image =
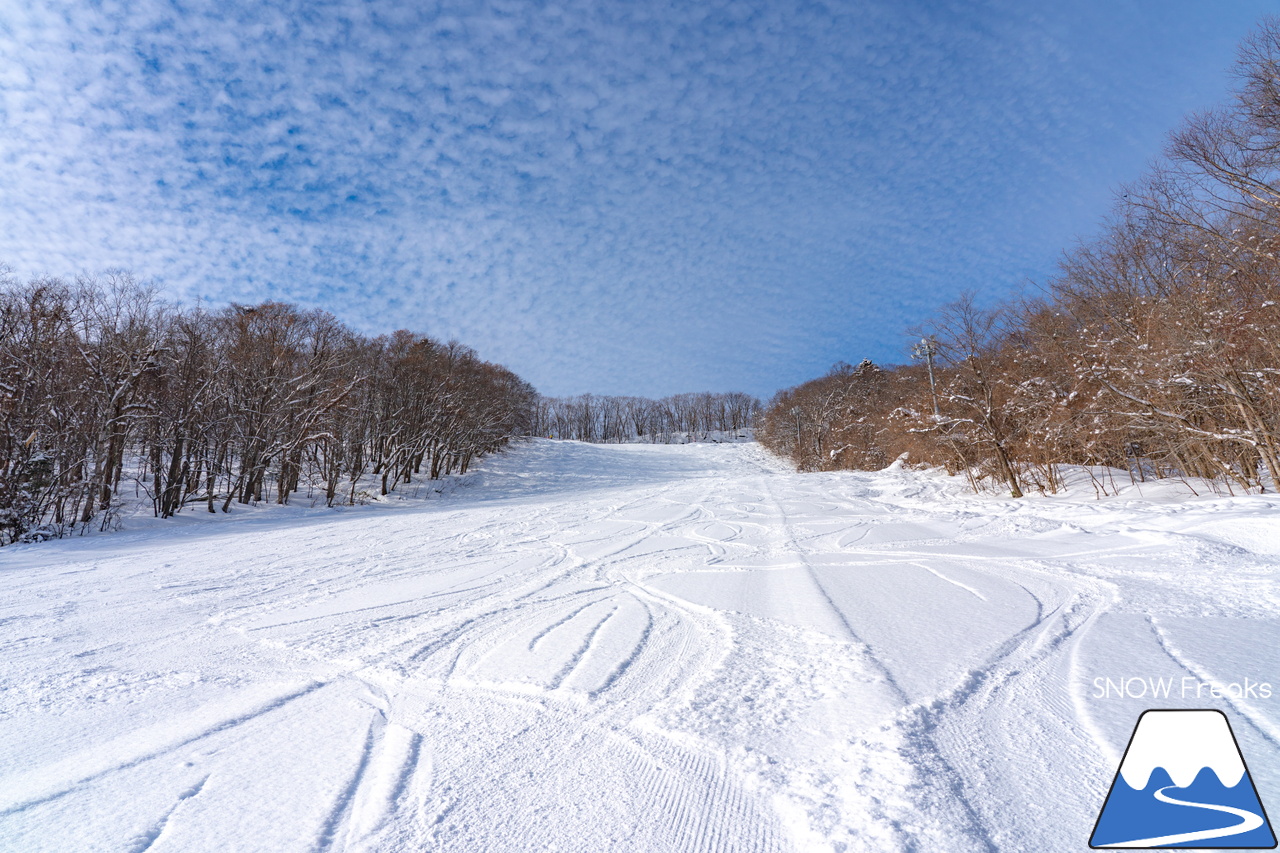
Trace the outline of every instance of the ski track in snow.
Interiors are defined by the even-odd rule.
[[[1280,802],[1280,698],[1095,698],[1094,679],[1139,677],[1280,683],[1280,499],[1265,496],[1188,498],[1150,488],[1145,498],[1093,501],[1092,496],[1014,501],[965,494],[963,484],[931,472],[791,474],[754,444],[607,447],[536,440],[482,464],[475,484],[417,509],[336,513],[331,518],[147,530],[0,550],[0,850],[243,851],[968,851],[1083,850],[1136,717],[1147,707],[1222,707],[1231,717],[1264,804]]]

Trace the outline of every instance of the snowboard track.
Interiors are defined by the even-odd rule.
[[[1240,514],[1279,509],[1269,498],[1187,501],[1166,516],[1148,502],[999,501],[964,495],[942,477],[910,473],[793,475],[751,445],[609,448],[538,441],[484,464],[481,484],[412,511],[343,515],[322,526],[260,525],[243,534],[208,532],[193,552],[188,538],[159,531],[0,552],[0,639],[14,656],[0,708],[0,743],[68,743],[53,750],[26,747],[0,778],[0,839],[28,849],[220,850],[218,826],[248,827],[244,849],[330,851],[543,849],[664,851],[947,850],[1085,849],[1079,827],[1091,825],[1139,705],[1091,700],[1091,679],[1142,667],[1214,681],[1235,658],[1207,640],[1276,567],[1277,557],[1201,538],[1187,549],[1189,513],[1212,533]],[[1280,725],[1270,704],[1229,699],[1259,767],[1280,759]],[[589,479],[594,466],[611,473],[580,494],[521,476],[528,459]],[[1023,791],[1052,789],[1064,772],[1083,781],[1054,804],[1007,808]],[[1248,630],[1275,629],[1280,600],[1255,601]],[[1225,588],[1210,626],[1199,630],[1194,604]],[[1259,671],[1280,663],[1271,645],[1253,656]],[[1202,571],[1187,553],[1226,557]],[[101,731],[67,738],[86,719]],[[286,792],[288,812],[262,808]],[[1259,776],[1262,797],[1277,780]]]

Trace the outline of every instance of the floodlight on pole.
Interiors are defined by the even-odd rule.
[[[922,359],[926,361],[935,417],[936,421],[941,421],[941,417],[936,388],[934,369],[934,358],[937,352],[937,342],[930,337],[923,337],[920,342],[913,347],[911,353],[912,357],[918,360]]]

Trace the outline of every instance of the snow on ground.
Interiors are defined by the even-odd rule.
[[[1069,498],[1012,500],[964,494],[963,484],[932,472],[792,474],[754,445],[603,446],[535,441],[487,462],[451,495],[398,508],[245,515],[237,523],[177,523],[0,551],[0,849],[19,851],[486,851],[1083,850],[1134,723],[1145,707],[1220,707],[1231,719],[1264,804],[1280,813],[1280,497],[1179,497],[1166,486],[1099,502],[1087,486]],[[1211,697],[1200,682],[1269,683],[1273,694]],[[1140,680],[1171,679],[1171,696],[1120,698],[1114,684],[1137,693]]]

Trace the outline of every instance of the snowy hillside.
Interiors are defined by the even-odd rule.
[[[1221,708],[1229,717],[1263,803],[1280,812],[1280,497],[1176,497],[1165,487],[1101,502],[1087,486],[1064,498],[1012,500],[970,495],[938,473],[792,474],[753,444],[598,445],[537,441],[483,462],[466,484],[432,502],[150,528],[0,551],[0,849],[18,851],[487,851],[1084,850],[1136,720],[1146,707]]]

